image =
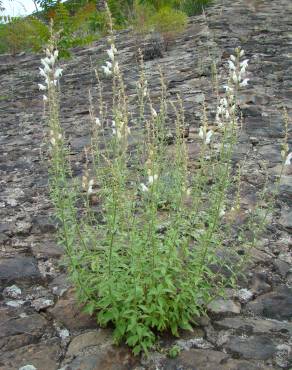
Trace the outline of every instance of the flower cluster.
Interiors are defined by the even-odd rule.
[[[93,179],[89,179],[89,176],[87,171],[86,170],[85,175],[82,176],[82,188],[85,192],[86,190],[87,195],[89,195],[93,193],[93,189],[94,181]]]
[[[130,134],[130,127],[127,126],[124,121],[120,120],[116,121],[112,120],[112,127],[111,125],[113,135],[115,135],[119,141],[120,140],[121,140],[124,135]]]
[[[143,182],[142,184],[141,182],[140,187],[143,192],[145,192],[149,191],[149,186],[153,185],[155,181],[159,180],[158,179],[158,175],[156,174],[152,174],[149,170],[148,173],[148,181],[146,186]]]
[[[57,142],[61,140],[62,138],[62,137],[61,133],[56,133],[52,130],[50,130],[50,142],[52,146],[56,146]]]
[[[213,135],[213,130],[208,130],[207,126],[205,124],[204,126],[200,126],[199,131],[199,136],[207,145],[210,144],[212,135]]]
[[[245,55],[244,50],[241,49],[237,47],[235,51],[237,56],[231,55],[229,60],[228,61],[231,82],[235,85],[240,87],[244,87],[248,85],[248,83],[249,79],[245,77],[246,75],[246,70],[248,66],[248,59],[246,59],[241,62],[240,63],[240,58],[241,58]],[[229,84],[227,89],[233,91],[232,87]]]
[[[143,183],[140,184],[140,187],[143,192],[145,192],[149,191],[149,186],[152,186],[158,179],[157,169],[153,168],[157,166],[155,166],[154,155],[154,151],[151,149],[149,153],[149,157],[146,163],[147,168],[147,172],[148,178],[147,185]]]
[[[235,115],[236,111],[235,100],[234,95],[238,89],[242,87],[247,86],[249,79],[245,78],[246,74],[246,70],[248,66],[248,59],[246,59],[241,62],[240,60],[244,55],[244,49],[236,48],[235,52],[236,56],[231,55],[229,61],[228,59],[229,73],[230,77],[229,78],[228,85],[224,86],[226,93],[225,97],[221,98],[217,107],[216,115],[215,120],[219,128],[223,128],[227,124],[229,123],[231,118],[236,121],[237,117]]]
[[[49,46],[45,51],[46,55],[46,57],[42,59],[41,58],[42,67],[39,67],[40,75],[44,78],[45,84],[38,84],[39,89],[42,91],[49,91],[49,89],[53,86],[57,86],[59,80],[62,74],[63,70],[60,68],[56,68],[55,65],[56,61],[58,57],[58,50],[54,50],[53,46]],[[46,95],[43,95],[43,100],[47,102],[48,98]]]
[[[111,44],[110,50],[109,48],[107,51],[107,53],[110,59],[110,61],[106,61],[106,65],[101,66],[102,70],[107,77],[111,76],[113,72],[113,70],[115,74],[118,70],[119,66],[118,67],[118,63],[115,59],[115,54],[117,53],[117,49],[116,49],[114,44]]]

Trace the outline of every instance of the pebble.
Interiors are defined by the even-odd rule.
[[[7,297],[13,298],[15,299],[20,297],[22,292],[20,288],[16,285],[11,285],[13,286],[6,287],[3,291],[3,295]]]

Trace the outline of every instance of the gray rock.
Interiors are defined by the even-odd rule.
[[[6,287],[3,291],[3,295],[7,297],[16,299],[17,298],[21,297],[21,293],[22,293],[20,288],[16,285],[11,285],[13,286]]]
[[[238,334],[244,334],[248,335],[253,334],[270,334],[282,336],[285,335],[289,336],[292,335],[292,323],[283,322],[275,320],[270,320],[256,319],[245,317],[233,317],[229,318],[225,318],[219,321],[215,322],[216,327],[222,329],[233,329]]]
[[[292,231],[292,210],[283,210],[281,214],[281,218],[280,218],[279,222],[282,227],[288,231]]]
[[[265,294],[259,297],[255,300],[247,304],[247,309],[253,312],[254,314],[263,316],[269,318],[279,320],[291,320],[292,316],[292,289],[285,287],[281,287],[276,290],[270,293]]]
[[[211,370],[220,369],[222,364],[228,359],[228,355],[218,351],[194,349],[190,349],[190,350],[182,352],[178,358],[174,359],[170,359],[166,360],[163,364],[163,369],[172,370],[180,369]]]
[[[40,279],[40,273],[37,266],[36,260],[32,257],[26,257],[18,256],[14,258],[8,258],[0,259],[0,281],[9,283],[10,282],[18,281],[23,280],[34,280]]]
[[[273,357],[277,350],[276,346],[272,340],[267,336],[263,336],[241,337],[231,336],[228,343],[225,347],[227,351],[242,358],[247,359],[266,360]]]
[[[214,314],[239,314],[241,310],[241,306],[240,303],[232,301],[233,300],[227,299],[220,298],[213,300],[208,306],[209,311]]]

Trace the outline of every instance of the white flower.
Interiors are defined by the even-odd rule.
[[[249,60],[250,59],[246,59],[244,60],[240,63],[240,67],[245,69],[246,68],[247,68]]]
[[[112,63],[108,61],[106,61],[106,64],[109,69],[113,68],[112,67]]]
[[[107,53],[109,57],[112,61],[114,61],[114,57],[115,58],[113,49],[111,46],[111,48],[107,50]]]
[[[211,130],[207,132],[206,135],[206,139],[205,140],[206,144],[209,144],[212,136],[213,135],[213,131]]]
[[[292,156],[292,152],[290,152],[287,157],[285,163],[286,166],[291,165]]]
[[[43,59],[41,59],[41,63],[42,63],[44,67],[48,67],[50,63],[50,59],[47,57]]]
[[[240,58],[241,57],[245,54],[244,50],[241,50],[239,54]]]
[[[46,86],[42,85],[43,84],[38,84],[39,90],[44,91],[46,90]]]
[[[44,67],[44,71],[47,76],[51,71],[51,67],[50,69],[49,65],[45,65]]]
[[[235,65],[232,60],[228,60],[229,68],[231,70],[235,71],[236,69]]]
[[[53,147],[54,146],[56,145],[56,141],[54,137],[53,136],[50,140],[50,141]]]
[[[141,182],[140,187],[143,192],[147,192],[149,190],[147,186],[143,183],[142,184]]]
[[[90,181],[89,179],[87,194],[89,195],[93,193],[93,189],[92,188],[94,184],[94,180],[92,178]]]
[[[56,60],[55,59],[54,55],[51,55],[49,62],[49,65],[50,63],[53,67],[54,65]]]
[[[204,141],[205,141],[206,144],[210,144],[211,138],[213,134],[213,130],[208,130],[210,131],[206,132],[206,128],[202,126],[200,126],[199,133],[199,137]]]
[[[53,80],[52,83],[54,86],[57,86],[58,80]]]
[[[53,55],[55,60],[57,59],[59,54],[58,50],[55,50]]]
[[[240,87],[243,87],[248,85],[248,83],[249,79],[247,78],[245,79],[240,83]]]
[[[201,126],[199,130],[199,136],[203,141],[205,133],[204,130],[203,126]]]
[[[44,102],[48,100],[47,96],[45,95],[43,95],[43,100]]]
[[[227,85],[223,85],[223,87],[227,93],[228,91],[232,92],[233,90],[233,88],[231,86]]]
[[[148,178],[148,184],[150,185],[154,183],[154,180],[155,182],[158,178],[158,175],[156,174],[152,175],[149,175]]]
[[[39,67],[40,72],[39,72],[42,77],[46,78],[47,76],[47,75],[44,70],[43,68]]]
[[[57,68],[54,74],[54,78],[57,79],[62,75],[62,73],[63,69],[59,68]]]
[[[234,72],[233,71],[232,78],[233,82],[236,84],[237,84],[239,80],[239,76]]]
[[[152,106],[151,108],[151,112],[153,117],[156,118],[157,118],[158,115],[156,111]]]
[[[96,125],[99,127],[101,127],[101,123],[99,118],[97,117],[96,116],[95,121]]]
[[[103,71],[106,76],[111,76],[112,74],[111,70],[106,66],[102,66]]]
[[[236,61],[236,57],[234,55],[230,55],[230,60],[234,62]]]

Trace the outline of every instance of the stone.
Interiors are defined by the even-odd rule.
[[[66,364],[67,365],[66,369],[75,370],[124,370],[135,369],[135,366],[139,364],[138,358],[133,356],[128,348],[124,346],[115,347],[110,345],[102,348],[103,349],[97,348],[93,349],[91,352],[79,355],[77,354],[75,358],[71,361]]]
[[[0,346],[2,350],[13,350],[26,345],[33,343],[39,339],[45,332],[48,326],[48,322],[45,318],[38,314],[31,315],[20,317],[7,317],[1,320],[0,342]]]
[[[20,288],[16,285],[11,285],[13,286],[6,287],[3,291],[3,295],[6,297],[12,298],[16,299],[21,297],[21,293],[22,293]]]
[[[292,210],[282,210],[281,215],[281,217],[279,221],[280,225],[286,230],[291,232],[292,230]]]
[[[292,335],[292,323],[284,322],[273,320],[256,319],[245,317],[229,317],[215,322],[214,325],[218,328],[227,330],[232,329],[238,334],[242,335],[259,334],[270,334],[282,336],[284,335],[288,336]]]
[[[256,299],[252,301],[247,304],[247,309],[257,315],[260,315],[271,319],[282,320],[291,320],[292,316],[292,289],[284,286],[278,288],[274,291],[260,296]]]
[[[188,340],[183,340],[183,339],[176,341],[176,344],[184,350],[188,350],[192,348],[209,349],[213,349],[214,347],[212,344],[203,338],[202,337],[200,338],[192,338]]]
[[[246,303],[252,299],[254,294],[249,290],[244,288],[239,290],[238,290],[235,295],[242,304]]]
[[[269,283],[268,282],[268,278],[265,272],[257,272],[253,274],[250,285],[249,284],[250,289],[253,293],[257,295],[265,293],[271,290],[271,287]]]
[[[66,291],[71,287],[71,283],[69,281],[68,276],[64,274],[61,274],[57,276],[49,283],[50,290],[51,288],[52,293],[60,297],[63,296]]]
[[[280,274],[284,279],[290,270],[291,268],[291,265],[288,263],[280,259],[277,259],[273,261],[274,265],[276,269]]]
[[[14,258],[6,258],[0,259],[0,282],[4,282],[9,283],[18,281],[29,280],[36,280],[40,279],[40,273],[35,258],[29,257],[18,256]]]
[[[59,342],[55,340],[51,340],[46,342],[35,344],[28,345],[10,352],[6,352],[1,359],[1,365],[3,365],[6,370],[18,369],[28,364],[35,367],[38,370],[57,370],[59,367],[58,363],[59,351]]]
[[[213,370],[220,369],[220,366],[228,359],[228,355],[218,351],[211,350],[189,349],[191,350],[181,352],[179,356],[174,359],[167,359],[163,364],[163,368],[168,370],[187,369],[202,370],[200,369],[209,370]]]
[[[234,302],[233,300],[227,299],[219,298],[212,301],[212,302],[208,304],[208,308],[211,313],[216,314],[239,314],[241,310],[241,306],[240,303]]]
[[[71,331],[71,330],[86,329],[93,329],[98,328],[96,321],[90,316],[82,312],[82,306],[79,305],[75,297],[74,290],[70,289],[58,300],[54,307],[48,310],[54,319],[62,324]]]
[[[224,347],[226,350],[236,356],[238,356],[241,358],[247,359],[266,360],[273,357],[277,350],[276,346],[272,340],[268,336],[258,335],[257,336],[247,337],[242,337],[230,336],[228,343]]]
[[[32,365],[27,365],[23,366],[20,368],[18,369],[21,370],[37,370],[37,368]]]
[[[98,329],[94,331],[90,331],[73,338],[70,343],[67,351],[66,356],[73,356],[80,352],[89,347],[99,347],[106,344],[112,344],[112,334],[110,330],[104,329]]]
[[[12,300],[14,301],[9,301],[5,302],[6,305],[11,307],[15,307],[16,308],[21,306],[26,302],[22,300]]]
[[[0,338],[3,338],[19,334],[26,333],[37,336],[41,334],[44,329],[47,325],[47,320],[38,314],[34,314],[23,318],[12,318],[7,320],[1,325]]]
[[[34,300],[33,300],[31,304],[34,309],[39,312],[40,311],[48,308],[54,305],[54,301],[50,299],[44,298],[39,298]]]

